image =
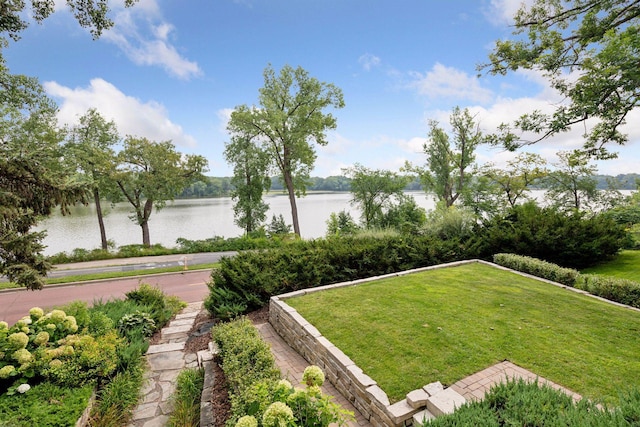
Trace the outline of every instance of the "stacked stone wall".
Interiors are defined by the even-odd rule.
[[[411,424],[413,415],[422,409],[412,407],[405,399],[392,405],[389,401],[387,394],[378,386],[377,382],[367,375],[346,355],[325,337],[321,333],[293,308],[284,301],[290,298],[337,287],[352,286],[361,283],[423,271],[435,268],[449,267],[476,261],[463,261],[453,263],[407,271],[355,281],[302,290],[272,297],[270,301],[269,321],[273,327],[284,340],[310,363],[319,366],[325,373],[326,377],[344,397],[350,401],[374,427],[395,427]]]

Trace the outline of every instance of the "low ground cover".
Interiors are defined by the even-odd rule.
[[[617,399],[619,391],[639,386],[640,370],[638,332],[640,328],[640,313],[613,305],[551,285],[481,264],[469,264],[457,267],[440,269],[338,289],[315,293],[286,300],[381,386],[393,401],[403,399],[406,393],[434,381],[449,385],[465,377],[505,359],[587,397],[610,402]]]

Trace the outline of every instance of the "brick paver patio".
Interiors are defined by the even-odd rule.
[[[533,381],[537,380],[539,384],[547,384],[555,388],[563,391],[576,400],[582,399],[580,395],[541,377],[508,361],[504,361],[478,372],[455,383],[450,387],[460,394],[468,401],[482,399],[492,385],[504,382],[508,379],[517,379],[522,378],[529,381]]]

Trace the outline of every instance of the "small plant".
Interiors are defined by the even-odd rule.
[[[592,274],[582,274],[576,283],[576,287],[597,296],[634,307],[640,308],[640,283],[625,279]]]
[[[170,417],[168,425],[172,427],[179,427],[198,426],[200,421],[200,403],[203,386],[204,377],[204,373],[202,369],[188,369],[180,372],[177,379],[176,389],[172,397],[174,409]]]
[[[137,310],[133,313],[127,314],[121,318],[118,324],[118,330],[123,336],[134,330],[139,330],[143,336],[148,337],[152,335],[156,329],[155,321],[151,318],[150,314]]]
[[[263,427],[284,427],[295,426],[294,419],[294,415],[292,409],[283,402],[274,402],[264,412],[262,419],[262,423]]]

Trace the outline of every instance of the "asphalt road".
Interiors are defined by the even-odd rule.
[[[52,278],[62,277],[72,275],[101,273],[110,272],[135,271],[167,267],[184,266],[185,262],[188,268],[201,264],[210,264],[218,262],[223,257],[230,257],[236,255],[237,252],[230,251],[228,252],[218,252],[198,253],[182,255],[178,254],[106,260],[64,264],[57,265],[49,273],[47,277]]]
[[[167,295],[175,295],[187,302],[193,302],[202,301],[208,294],[206,283],[209,279],[211,271],[207,269],[155,275],[117,279],[110,279],[73,285],[48,286],[39,291],[13,290],[0,292],[0,319],[11,325],[24,316],[28,314],[29,309],[36,306],[47,310],[77,300],[85,301],[91,305],[95,301],[107,301],[111,299],[120,299],[125,297],[125,293],[138,287],[140,283],[146,283],[161,288]]]

